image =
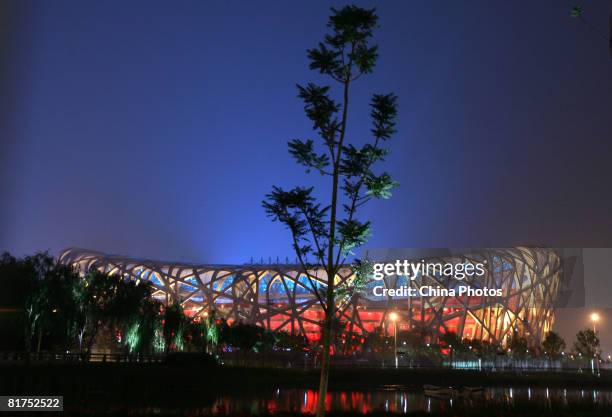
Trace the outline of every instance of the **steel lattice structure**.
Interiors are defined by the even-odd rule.
[[[413,280],[400,276],[388,276],[382,281],[369,281],[364,291],[348,300],[338,303],[338,317],[345,334],[360,335],[379,330],[391,334],[393,327],[387,316],[392,310],[399,314],[399,331],[417,330],[433,341],[442,333],[452,331],[465,338],[487,340],[493,343],[504,343],[514,330],[532,342],[540,341],[551,328],[554,320],[554,302],[559,288],[563,264],[557,253],[549,249],[520,247],[507,249],[487,249],[450,257],[428,258],[428,262],[482,262],[488,265],[485,276],[466,278],[461,282],[451,277],[421,275]],[[60,262],[76,267],[83,273],[93,268],[137,281],[148,281],[154,289],[154,297],[165,303],[180,302],[191,316],[205,316],[213,309],[217,315],[231,322],[239,321],[257,324],[266,328],[304,335],[311,340],[319,340],[323,315],[311,283],[297,265],[203,265],[160,262],[106,254],[88,250],[72,248],[60,253]],[[416,288],[427,285],[443,288],[456,288],[461,285],[502,288],[502,297],[477,296],[379,297],[373,295],[372,288],[376,285],[394,288],[404,285]],[[354,277],[351,269],[347,267],[340,270],[335,279],[336,285],[350,284]],[[323,270],[313,270],[314,284],[321,291],[325,291],[327,278]]]

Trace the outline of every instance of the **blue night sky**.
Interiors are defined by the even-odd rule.
[[[260,202],[271,186],[316,185],[323,193],[328,185],[294,164],[286,150],[287,139],[313,137],[294,84],[322,80],[307,68],[306,49],[315,45],[324,35],[330,1],[212,1],[142,2],[16,1],[3,3],[0,63],[0,248],[21,255],[47,249],[54,253],[70,245],[148,258],[239,264],[253,257],[292,257],[288,231],[266,218]],[[568,17],[572,1],[523,1],[357,2],[378,8],[381,27],[376,34],[381,56],[374,74],[360,79],[354,87],[350,112],[350,141],[364,141],[369,133],[368,102],[370,94],[394,91],[400,98],[399,132],[390,144],[393,151],[385,167],[402,185],[391,200],[372,203],[362,214],[375,225],[370,247],[508,246],[518,244],[545,244],[551,246],[612,246],[612,63],[604,37],[610,5],[607,1],[588,2],[585,15],[603,31],[600,35]]]

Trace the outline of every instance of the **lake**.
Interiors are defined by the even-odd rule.
[[[528,404],[532,403],[540,407],[548,405],[558,407],[568,406],[574,403],[591,403],[610,408],[612,416],[612,391],[549,388],[511,388],[485,388],[481,394],[461,395],[450,398],[439,398],[426,396],[422,390],[417,391],[398,386],[386,386],[377,390],[361,391],[333,391],[328,394],[326,401],[328,411],[338,411],[357,414],[384,412],[403,414],[419,411],[432,412],[451,411],[456,407],[477,409],[482,402],[495,402],[511,405],[515,403]],[[201,410],[202,414],[222,415],[227,414],[254,415],[294,412],[299,413],[314,413],[318,396],[316,390],[306,389],[282,389],[278,388],[266,394],[226,396],[218,398],[212,405]]]

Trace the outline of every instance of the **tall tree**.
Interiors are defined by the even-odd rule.
[[[283,223],[291,232],[294,250],[313,291],[325,314],[322,331],[322,354],[317,416],[323,416],[328,383],[333,322],[336,315],[336,278],[340,268],[354,249],[362,245],[370,235],[370,221],[359,221],[356,216],[359,209],[373,198],[390,198],[392,189],[398,185],[387,172],[377,174],[372,170],[375,163],[383,160],[389,151],[382,145],[395,133],[396,98],[394,94],[374,94],[370,102],[372,123],[371,140],[360,146],[350,141],[347,135],[350,85],[363,75],[372,73],[378,56],[377,47],[370,44],[374,29],[378,26],[378,17],[373,9],[366,9],[354,6],[346,6],[340,9],[332,8],[327,27],[331,30],[316,48],[308,50],[309,67],[340,85],[341,97],[337,102],[332,96],[330,86],[311,83],[297,86],[299,98],[303,100],[305,113],[313,124],[313,129],[321,139],[318,147],[312,139],[294,139],[288,142],[289,151],[298,163],[306,167],[307,172],[313,171],[329,178],[330,186],[328,199],[323,206],[313,195],[313,187],[297,187],[287,190],[275,186],[262,204],[272,220]],[[325,270],[326,286],[319,285],[321,277],[315,277],[316,270]]]

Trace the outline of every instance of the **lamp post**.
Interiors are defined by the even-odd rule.
[[[596,336],[596,332],[597,334],[596,324],[599,322],[600,318],[599,314],[597,312],[593,312],[590,316],[593,326],[593,331]],[[597,374],[599,374],[599,362],[597,356],[597,351],[596,353],[595,351],[594,356],[591,360],[591,365],[592,371],[594,374],[597,367]]]
[[[399,317],[397,313],[392,311],[389,315],[390,320],[393,322],[394,328],[394,351],[395,367],[398,368],[397,344],[397,322]]]
[[[590,318],[593,324],[593,332],[596,333],[596,325],[600,318],[599,314],[595,312],[593,312],[590,316]]]

